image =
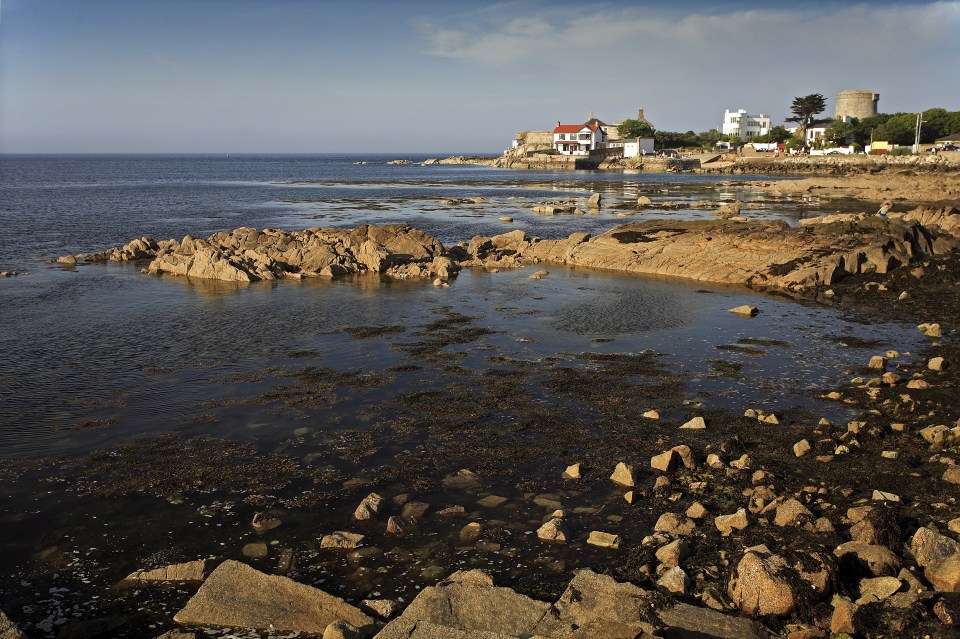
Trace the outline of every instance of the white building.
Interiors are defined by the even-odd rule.
[[[654,147],[654,137],[637,137],[639,138],[611,140],[606,144],[606,148],[623,148],[623,157],[626,158],[655,154]]]
[[[563,155],[589,155],[591,151],[601,148],[606,139],[606,134],[599,124],[592,123],[564,125],[558,121],[553,133],[553,148],[557,150]]]
[[[771,117],[762,114],[758,115],[749,115],[744,108],[734,112],[725,109],[724,119],[721,132],[725,135],[731,135],[736,136],[742,139],[748,139],[766,134],[770,131],[771,125]]]

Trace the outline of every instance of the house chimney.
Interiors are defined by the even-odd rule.
[[[643,107],[639,107],[638,109],[637,120],[641,122],[645,120]]]
[[[561,123],[558,119],[556,126],[559,127],[561,126]]]
[[[589,112],[588,121],[594,119],[594,113],[591,111]]]

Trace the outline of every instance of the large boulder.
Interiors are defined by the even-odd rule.
[[[481,571],[472,570],[467,572],[458,572],[434,586],[423,589],[398,618],[390,623],[379,635],[384,637],[409,636],[396,633],[400,627],[409,627],[412,622],[423,622],[455,631],[468,633],[469,637],[484,636],[478,633],[492,633],[509,636],[559,636],[572,629],[561,622],[551,604],[534,600],[518,593],[509,588],[495,587],[491,578]]]
[[[174,617],[175,622],[190,625],[236,627],[285,632],[301,632],[322,634],[328,625],[338,620],[347,622],[360,629],[372,629],[373,619],[341,599],[318,589],[281,576],[268,575],[237,561],[228,560],[214,570],[197,592]]]
[[[787,562],[780,556],[761,550],[748,550],[743,556],[731,576],[728,586],[728,594],[735,606],[745,613],[753,615],[774,615],[785,616],[790,614],[798,604],[791,581],[784,576],[789,569]]]

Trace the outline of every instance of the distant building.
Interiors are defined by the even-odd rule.
[[[870,90],[846,90],[838,93],[836,97],[835,119],[841,121],[847,121],[851,118],[861,119],[877,115],[877,108],[879,95]]]
[[[804,140],[807,145],[814,145],[819,141],[824,140],[827,130],[834,124],[834,120],[816,120],[806,127]],[[796,125],[786,128],[790,133],[796,136],[800,127]]]
[[[734,112],[725,109],[724,119],[721,132],[725,135],[731,135],[739,137],[741,139],[748,139],[769,133],[771,126],[771,117],[762,114],[758,115],[749,115],[744,108]]]
[[[654,137],[640,137],[629,139],[617,139],[608,141],[605,145],[606,148],[615,149],[622,149],[622,156],[626,158],[655,154],[654,141]]]
[[[553,133],[553,148],[563,155],[589,155],[591,151],[602,148],[608,138],[601,124],[594,123],[574,124],[562,124],[558,121]]]

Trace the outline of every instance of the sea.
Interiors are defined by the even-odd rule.
[[[858,204],[772,195],[752,184],[773,177],[580,171],[517,171],[478,165],[422,165],[425,155],[0,155],[0,270],[18,274],[0,279],[0,572],[0,596],[32,608],[19,614],[48,636],[69,619],[95,618],[103,588],[132,570],[196,556],[241,558],[272,570],[278,547],[307,544],[332,525],[348,526],[352,493],[305,514],[283,513],[284,524],[256,560],[246,546],[261,539],[246,524],[253,510],[282,498],[279,492],[252,487],[247,500],[178,489],[159,497],[157,486],[119,487],[132,476],[154,477],[149,459],[120,478],[112,474],[137,441],[226,441],[251,454],[280,455],[312,464],[321,459],[330,476],[356,487],[375,474],[387,496],[416,495],[416,486],[391,486],[381,471],[430,453],[432,435],[390,420],[413,401],[447,392],[466,419],[477,380],[509,380],[523,367],[545,366],[588,380],[607,357],[652,355],[676,376],[677,403],[648,406],[678,424],[697,412],[751,408],[842,423],[855,417],[844,404],[821,399],[822,393],[847,381],[874,355],[898,347],[907,362],[921,341],[914,327],[892,322],[863,323],[829,304],[804,304],[742,288],[548,265],[549,276],[531,280],[535,267],[501,271],[465,270],[445,288],[426,281],[392,281],[379,275],[237,284],[143,275],[142,264],[56,264],[57,256],[105,250],[146,235],[155,239],[199,237],[240,227],[296,229],[403,223],[425,230],[447,246],[516,229],[541,238],[561,238],[577,231],[599,234],[621,223],[649,219],[710,220],[709,205],[740,198],[746,217],[798,223],[803,217],[855,208]],[[441,560],[417,555],[349,583],[333,579],[357,566],[328,565],[310,579],[350,598],[388,591],[408,596],[463,558],[455,554]],[[534,549],[483,560],[508,583],[540,561]],[[582,208],[592,193],[602,194],[602,209],[596,214],[543,216],[530,211],[540,202],[574,202]],[[515,385],[534,407],[570,399],[563,389],[550,382]],[[565,459],[545,457],[521,471],[537,478],[577,459],[578,442],[570,441]],[[433,456],[422,472],[434,480],[458,470],[459,461]],[[750,320],[727,311],[744,303],[758,306],[760,314]],[[513,499],[517,481],[497,483],[487,487]],[[640,213],[633,204],[643,195],[656,203]],[[446,204],[441,200],[482,198],[482,204]],[[504,409],[504,429],[518,419]],[[531,433],[530,447],[546,446]]]

